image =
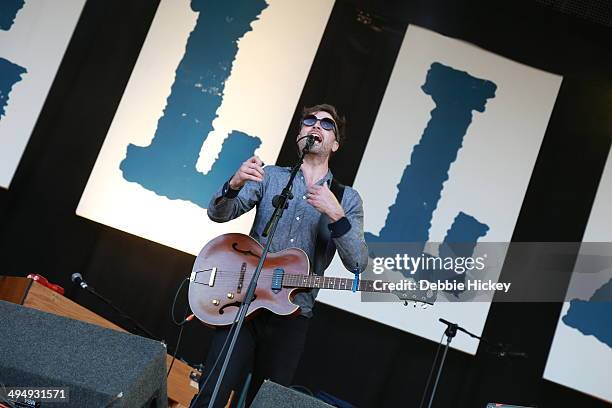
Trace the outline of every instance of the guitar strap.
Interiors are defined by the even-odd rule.
[[[330,220],[325,214],[321,214],[318,224],[317,231],[317,236],[315,244],[315,252],[313,262],[313,272],[318,275],[323,275],[326,268],[328,267],[332,260],[336,250],[335,244],[331,238],[331,234],[328,227]],[[330,189],[340,204],[342,202],[345,186],[338,182],[333,177],[330,184]]]

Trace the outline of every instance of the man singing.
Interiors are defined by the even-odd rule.
[[[294,181],[292,191],[293,197],[280,220],[269,251],[275,252],[292,247],[300,248],[309,256],[312,273],[323,274],[337,250],[344,265],[348,270],[359,273],[366,268],[368,259],[363,230],[363,213],[362,200],[357,192],[334,181],[328,165],[331,154],[338,150],[343,140],[345,122],[332,105],[320,104],[303,110],[297,142],[300,153],[307,142],[307,135],[314,136],[314,143],[307,154]],[[317,289],[295,294],[294,303],[300,306],[300,315],[294,318],[278,316],[264,310],[244,325],[240,333],[215,404],[220,407],[227,402],[231,390],[240,391],[249,372],[253,375],[247,400],[248,406],[265,378],[283,385],[289,385],[295,373],[305,342],[309,319],[312,315]],[[256,155],[244,163],[212,199],[208,207],[208,216],[215,222],[227,222],[256,207],[256,216],[249,235],[265,246],[267,238],[261,235],[274,210],[272,199],[281,192],[289,179],[291,169],[275,166],[262,167],[263,163]],[[202,382],[208,379],[196,406],[207,406],[223,361],[223,355],[211,375],[211,370],[227,337],[229,328],[217,328],[207,357]]]

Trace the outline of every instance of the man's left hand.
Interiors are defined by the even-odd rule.
[[[333,223],[345,216],[344,210],[325,182],[322,186],[314,185],[308,188],[307,197],[307,202],[320,212],[327,215]]]

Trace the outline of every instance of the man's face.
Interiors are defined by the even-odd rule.
[[[335,129],[337,129],[337,124],[334,129],[328,130],[324,129],[321,125],[320,120],[326,118],[333,120],[332,115],[325,111],[319,111],[312,114],[314,116],[318,119],[313,125],[307,126],[303,122],[300,131],[297,137],[297,140],[305,136],[310,134],[315,136],[315,144],[310,148],[310,153],[324,156],[328,156],[333,152],[337,151],[339,147],[339,144],[336,139]],[[301,152],[306,143],[307,139],[305,138],[298,142],[299,149]]]

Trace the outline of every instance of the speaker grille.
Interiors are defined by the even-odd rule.
[[[0,300],[0,383],[6,386],[23,387],[68,387],[69,403],[57,403],[63,407],[107,406],[121,391],[121,398],[111,404],[113,408],[126,407],[142,407],[154,398],[158,407],[167,406],[165,363],[165,348],[158,342],[145,338],[100,327],[6,302]]]

